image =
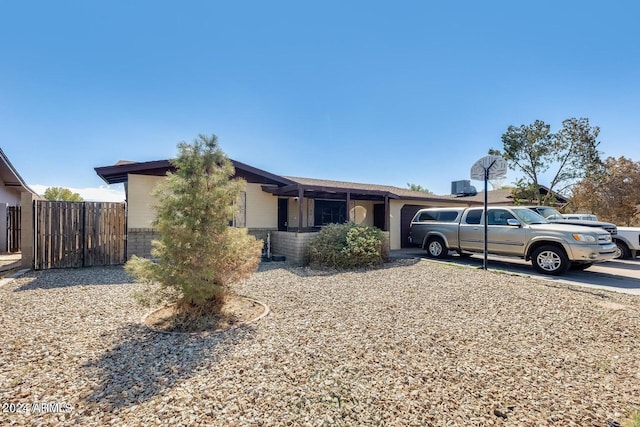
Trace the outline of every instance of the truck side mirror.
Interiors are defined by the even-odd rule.
[[[507,219],[507,225],[509,226],[520,227],[521,225],[520,221],[516,220],[518,219],[509,218],[511,219]]]

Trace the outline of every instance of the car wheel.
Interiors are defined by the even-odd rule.
[[[592,263],[572,263],[570,267],[571,270],[581,271],[586,269],[592,266],[594,264]]]
[[[616,255],[615,258],[618,259],[629,259],[631,256],[630,252],[626,244],[618,240],[615,241],[616,247],[615,251]]]
[[[448,254],[448,250],[445,245],[443,240],[439,237],[433,237],[428,239],[425,248],[429,257],[436,258],[445,258]]]
[[[533,267],[538,271],[544,274],[553,275],[560,275],[566,272],[570,266],[570,263],[564,251],[556,246],[546,245],[535,249],[532,254],[532,258],[531,259]]]

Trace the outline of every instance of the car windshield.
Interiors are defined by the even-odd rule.
[[[542,207],[538,208],[539,213],[545,218],[549,220],[551,220],[564,219],[561,213],[555,209],[550,207]]]
[[[513,211],[516,216],[523,222],[527,224],[545,224],[550,223],[546,219],[539,214],[529,209],[525,208],[514,208]]]

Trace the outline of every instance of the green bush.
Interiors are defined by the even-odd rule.
[[[384,262],[388,257],[388,244],[382,231],[375,227],[357,225],[353,223],[331,224],[323,228],[311,242],[309,247],[310,263],[313,266],[343,269],[347,269],[378,265]]]

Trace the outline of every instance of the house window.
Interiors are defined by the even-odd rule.
[[[238,194],[238,198],[236,202],[237,210],[232,221],[231,226],[239,228],[243,228],[246,227],[246,192],[242,191]]]
[[[317,226],[325,225],[333,223],[344,223],[346,220],[346,201],[322,200],[315,199],[314,216],[314,224]]]

